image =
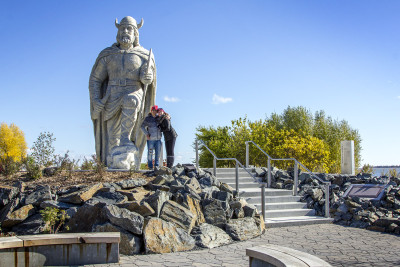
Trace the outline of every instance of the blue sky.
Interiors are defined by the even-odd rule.
[[[195,155],[192,147],[196,126],[228,126],[232,120],[247,116],[251,120],[263,119],[273,112],[280,113],[289,106],[304,106],[312,112],[323,110],[334,119],[347,120],[352,127],[359,130],[362,140],[362,162],[377,165],[400,165],[400,26],[400,1],[340,1],[307,1],[303,0],[281,1],[254,0],[244,1],[203,0],[199,1],[89,1],[3,1],[0,5],[1,58],[0,71],[0,122],[14,123],[24,131],[29,147],[42,131],[52,132],[56,138],[56,152],[61,154],[68,150],[76,158],[94,154],[94,137],[89,112],[88,78],[98,52],[114,43],[117,31],[113,21],[129,15],[139,20],[144,18],[144,25],[140,30],[140,42],[143,47],[153,49],[157,66],[157,104],[171,114],[173,126],[179,134],[176,146],[177,162],[190,163]]]

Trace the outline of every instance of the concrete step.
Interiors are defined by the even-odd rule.
[[[218,174],[217,172],[217,179],[228,178],[235,178],[236,176],[236,174],[234,173],[224,173]],[[252,178],[252,176],[250,174],[246,173],[239,173],[239,177],[242,178]]]
[[[297,202],[288,202],[286,203],[280,203],[266,204],[266,211],[282,211],[298,209],[307,209],[307,203]],[[262,208],[262,204],[261,202],[251,203],[247,202],[250,204],[254,205],[260,212]]]
[[[265,214],[266,219],[273,218],[282,217],[286,217],[305,216],[314,216],[315,214],[315,210],[311,209],[288,209],[286,210],[266,210],[266,216]],[[262,212],[261,207],[261,205],[259,206],[256,205],[256,208],[261,212]]]
[[[287,196],[271,197],[267,196],[265,199],[265,202],[268,203],[275,203],[292,202],[299,202],[301,197],[299,196]],[[261,203],[261,196],[255,196],[253,197],[245,197],[246,201],[251,204],[256,203]]]
[[[265,222],[266,228],[284,227],[291,226],[309,225],[314,224],[328,224],[333,222],[333,218],[328,218],[317,216],[296,216],[294,217],[281,217],[269,218],[265,219]]]
[[[279,210],[296,209],[306,209],[307,207],[307,203],[301,202],[284,202],[282,203],[266,203],[266,210]],[[258,204],[261,208],[261,203],[257,204],[254,205],[258,206]]]
[[[239,187],[239,191],[240,191],[239,195],[242,197],[252,197],[257,196],[261,197],[261,188],[244,188]],[[265,191],[265,196],[271,197],[276,196],[290,196],[292,195],[292,191],[291,190],[277,189],[272,189],[266,188]]]
[[[267,228],[293,226],[298,225],[319,224],[332,223],[333,219],[315,216],[315,211],[311,209],[306,209],[306,203],[300,202],[300,196],[293,196],[291,190],[277,189],[272,189],[266,188],[265,191],[266,211],[265,222]],[[261,190],[260,186],[246,171],[239,167],[239,186],[240,196],[245,198],[248,203],[256,206],[259,212],[262,212],[261,207]],[[217,178],[222,182],[226,183],[235,188],[235,168],[217,168]],[[212,168],[208,171],[213,172]],[[250,172],[253,169],[249,168]]]
[[[272,211],[275,210],[281,211],[297,209],[306,209],[307,207],[307,203],[299,202],[287,202],[285,203],[273,203],[267,204],[266,202],[266,210]],[[248,203],[253,205],[256,206],[259,211],[261,211],[262,207],[261,199],[259,199],[259,202],[252,203],[248,202]]]
[[[240,183],[239,186],[239,190],[240,192],[245,191],[251,189],[258,189],[259,193],[261,194],[260,184],[253,182],[249,182],[251,183]],[[233,188],[235,189],[236,188],[236,184],[234,183],[226,183],[229,185]]]
[[[217,174],[226,173],[235,173],[236,168],[217,168],[216,171]],[[239,173],[247,173],[247,171],[252,172],[253,169],[251,168],[247,168],[245,171],[243,168],[239,167],[238,169]],[[204,171],[207,171],[213,173],[213,168],[203,168]]]
[[[239,177],[239,184],[246,183],[258,183],[256,180],[250,177]],[[236,184],[236,178],[234,177],[229,177],[225,178],[217,178],[220,182],[227,183],[231,183]]]

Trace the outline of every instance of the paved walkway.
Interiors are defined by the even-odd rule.
[[[400,266],[400,236],[347,227],[331,224],[322,224],[320,225],[297,226],[267,229],[263,235],[254,239],[243,242],[239,242],[218,248],[176,253],[164,254],[129,256],[121,256],[120,264],[98,265],[90,265],[95,267],[104,266],[150,266],[154,267],[159,266],[195,266],[199,267],[218,266],[249,266],[248,259],[245,253],[245,249],[255,246],[266,244],[274,244],[288,247],[312,254],[328,262],[333,266],[350,267],[354,266],[358,267],[365,266],[380,266],[384,267],[395,266]]]

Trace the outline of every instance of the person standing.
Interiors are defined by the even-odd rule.
[[[141,125],[141,129],[147,137],[148,157],[147,155],[148,161],[148,166],[150,170],[154,167],[159,167],[159,163],[161,147],[161,137],[162,135],[159,127],[158,126],[158,119],[157,117],[158,107],[159,106],[155,105],[151,107],[150,113],[146,117]],[[153,165],[153,150],[155,153],[154,166]]]
[[[158,115],[157,119],[158,125],[160,129],[164,136],[166,152],[167,154],[167,167],[171,169],[174,163],[174,149],[177,136],[177,134],[175,130],[171,125],[171,119],[168,113],[164,113],[166,112],[161,108],[159,108],[158,111]]]

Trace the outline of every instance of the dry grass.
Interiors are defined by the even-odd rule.
[[[123,180],[135,178],[142,178],[150,181],[154,179],[154,177],[148,177],[141,173],[119,172],[108,172],[106,171],[102,177],[94,171],[77,172],[73,172],[71,177],[67,171],[64,171],[59,174],[49,177],[44,176],[40,179],[34,180],[27,177],[25,172],[21,172],[11,177],[6,177],[0,174],[0,186],[10,186],[14,185],[18,181],[24,182],[28,187],[34,187],[37,185],[49,185],[53,189],[60,189],[65,188],[76,185],[88,185],[97,183],[116,182]]]

